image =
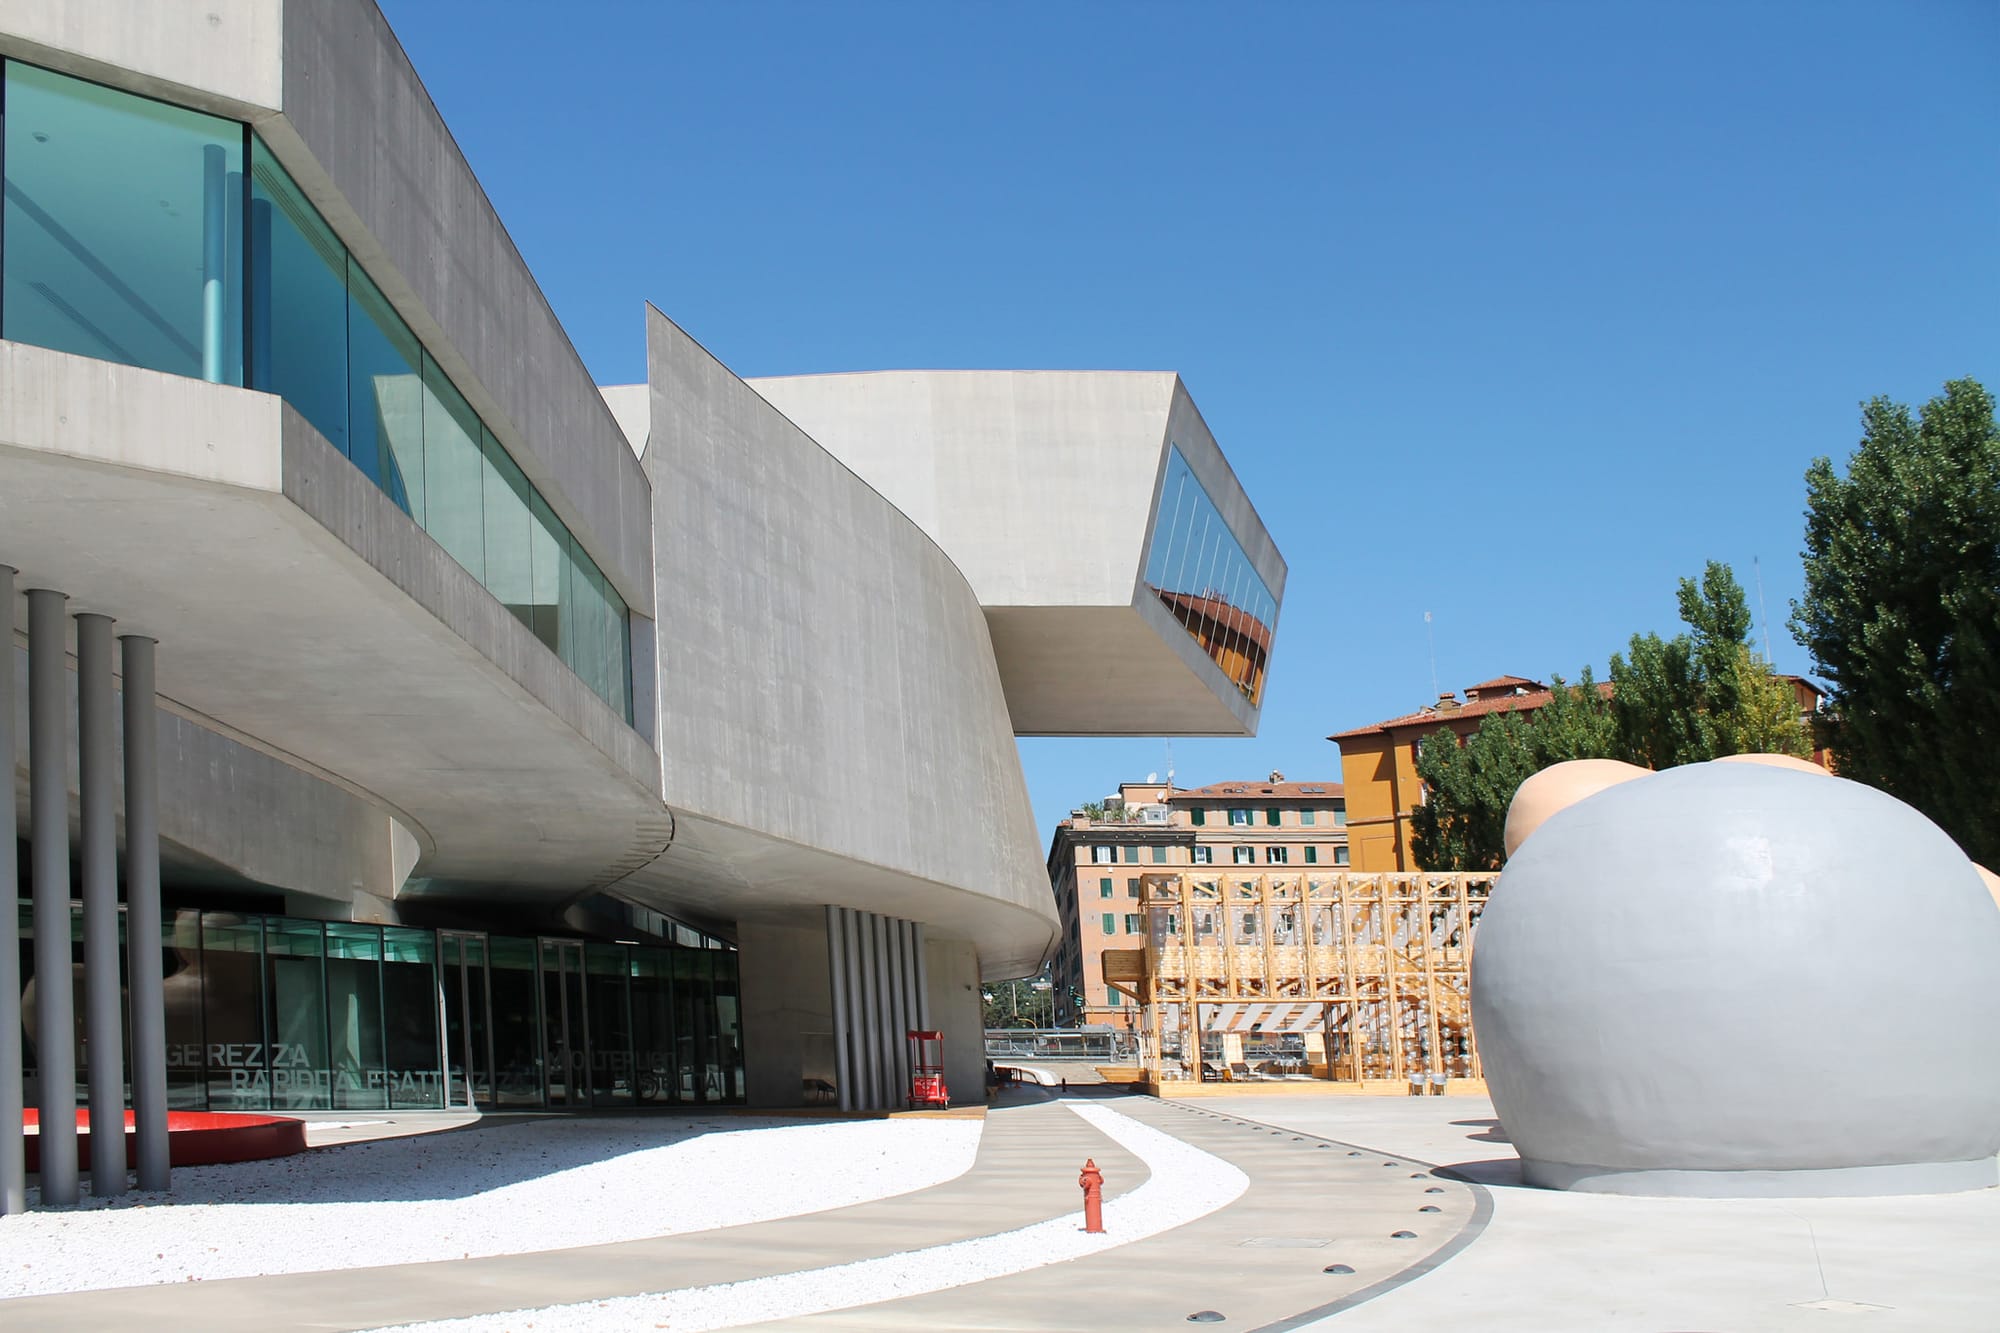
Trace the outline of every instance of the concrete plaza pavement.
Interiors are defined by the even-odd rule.
[[[1149,1178],[1143,1163],[1063,1106],[1054,1090],[1028,1087],[1010,1092],[989,1114],[973,1169],[937,1187],[819,1213],[657,1239],[490,1258],[105,1290],[0,1301],[0,1327],[117,1331],[156,1322],[226,1333],[281,1328],[356,1329],[634,1295],[820,1268],[1012,1230],[1078,1209],[1076,1174],[1087,1156],[1102,1168],[1109,1198],[1137,1188]],[[1237,1165],[1252,1181],[1244,1197],[1193,1224],[1085,1259],[937,1293],[820,1316],[857,1329],[1138,1329],[1180,1327],[1198,1309],[1226,1309],[1233,1327],[1282,1328],[1424,1266],[1462,1243],[1482,1209],[1482,1189],[1433,1177],[1400,1157],[1365,1152],[1203,1110],[1093,1088],[1075,1091]],[[1355,1272],[1331,1276],[1322,1269],[1336,1262]]]
[[[1432,1162],[1484,1184],[1493,1199],[1493,1216],[1477,1240],[1443,1266],[1315,1327],[1354,1333],[1421,1328],[1466,1328],[1488,1333],[1549,1333],[1553,1330],[1757,1330],[1989,1330],[2000,1327],[2000,1189],[1943,1195],[1848,1199],[1712,1200],[1623,1197],[1537,1190],[1519,1184],[1518,1162],[1485,1098],[1251,1098],[1205,1099],[1200,1105],[1304,1132],[1345,1139]]]

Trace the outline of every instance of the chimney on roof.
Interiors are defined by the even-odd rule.
[[[1269,781],[1273,783],[1280,783],[1284,781],[1283,773],[1275,770],[1270,773]]]
[[[1461,706],[1454,692],[1440,692],[1435,708],[1438,713],[1445,713],[1458,711]]]

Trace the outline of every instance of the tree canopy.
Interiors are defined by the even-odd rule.
[[[1862,406],[1862,438],[1842,478],[1822,456],[1806,472],[1805,595],[1792,604],[1791,629],[1832,689],[1821,731],[1839,772],[1898,796],[1934,820],[1977,862],[2000,866],[2000,436],[1993,399],[1978,380],[1949,381],[1914,420],[1907,407],[1880,396]]]

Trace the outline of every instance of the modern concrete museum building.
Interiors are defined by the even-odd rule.
[[[0,807],[16,822],[0,885],[22,904],[0,937],[0,1104],[17,1067],[46,1116],[87,1079],[100,1105],[162,1060],[173,1107],[231,1109],[506,1104],[615,1107],[690,1102],[893,1104],[906,1086],[904,1028],[941,1027],[960,1096],[980,1085],[978,981],[1040,968],[1058,930],[1014,739],[1017,734],[1253,733],[1285,567],[1179,379],[1170,373],[920,372],[743,381],[650,307],[646,385],[595,386],[382,16],[368,0],[10,0],[1,4],[5,201],[0,237],[0,599],[13,618],[0,681]],[[116,960],[126,908],[147,945]],[[155,825],[161,921],[148,904]]]

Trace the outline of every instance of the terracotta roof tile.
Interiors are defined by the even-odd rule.
[[[1275,799],[1328,799],[1344,797],[1344,786],[1338,781],[1299,782],[1260,780],[1216,783],[1196,788],[1175,790],[1167,800],[1171,802],[1199,799],[1271,797]]]

